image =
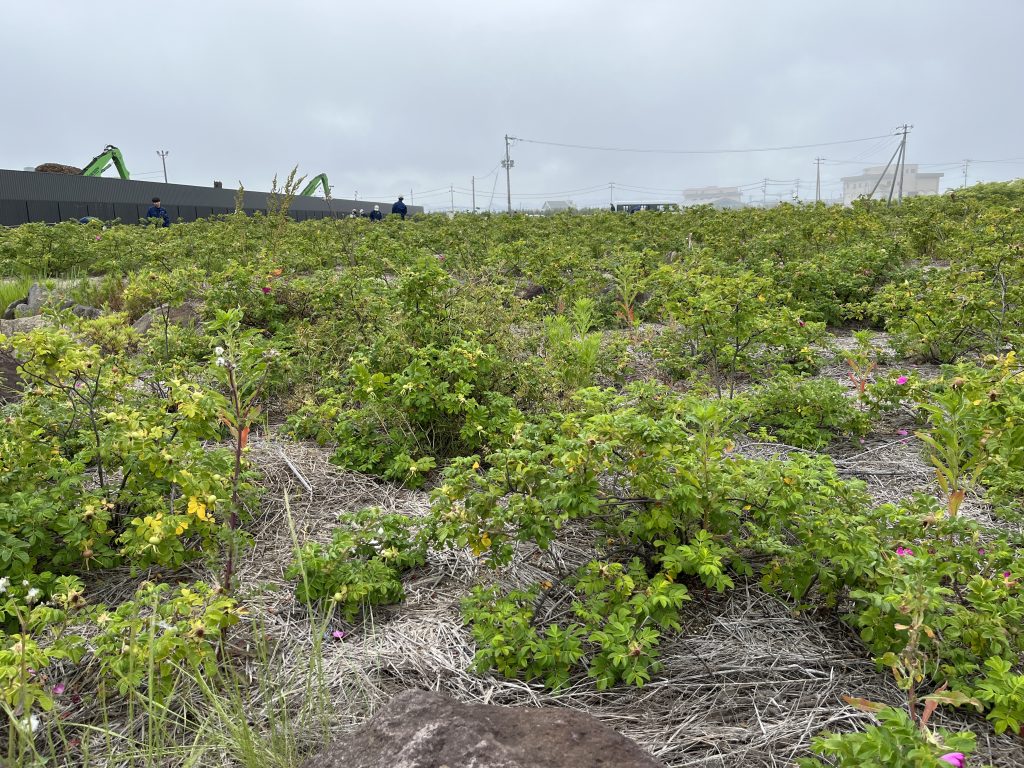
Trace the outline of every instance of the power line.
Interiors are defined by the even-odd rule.
[[[891,134],[881,135],[847,140],[782,146],[734,149],[702,149],[698,150],[686,149],[631,148],[576,144],[523,138],[509,136],[508,139],[528,143],[566,148],[600,151],[636,153],[695,155],[734,154],[769,152],[822,147],[873,141],[883,138],[891,138]]]
[[[474,178],[481,179],[485,179],[489,177],[494,173],[502,166],[500,162],[492,168],[489,172],[483,175],[478,175]]]

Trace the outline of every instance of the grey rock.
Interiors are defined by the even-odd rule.
[[[80,304],[74,304],[70,307],[72,314],[80,318],[87,319],[96,319],[102,315],[102,310],[94,307],[85,306]]]
[[[26,297],[16,300],[7,306],[2,316],[2,319],[13,319],[16,315],[15,313],[17,308],[21,305],[26,304],[28,300],[27,295]]]
[[[45,325],[47,319],[42,315],[33,315],[33,316],[17,318],[9,320],[0,320],[0,334],[9,336],[16,333],[21,333],[30,331]]]
[[[628,739],[586,713],[560,708],[505,707],[480,704],[463,704],[436,693],[410,689],[395,696],[388,705],[353,734],[334,743],[320,754],[305,761],[303,768],[496,768],[657,768],[661,765]]]
[[[547,293],[547,289],[540,285],[530,282],[519,288],[515,292],[516,296],[527,301],[535,299]]]
[[[28,310],[33,314],[37,312],[43,307],[50,295],[50,291],[39,283],[35,283],[30,287],[27,302]]]
[[[187,301],[182,306],[169,308],[163,305],[147,312],[133,323],[133,327],[139,334],[145,334],[155,325],[161,329],[163,325],[165,313],[170,324],[184,326],[197,324],[200,318],[199,307],[197,302]]]

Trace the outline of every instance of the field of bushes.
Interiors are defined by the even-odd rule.
[[[431,687],[468,700],[581,707],[627,733],[669,766],[1014,766],[1024,763],[1024,388],[1019,353],[1024,325],[1024,183],[1014,181],[901,203],[668,213],[430,217],[290,222],[286,199],[268,216],[238,214],[166,228],[75,223],[0,229],[0,294],[17,304],[30,285],[47,298],[32,317],[0,322],[0,353],[12,375],[0,412],[0,703],[7,720],[0,744],[5,766],[292,766],[360,722],[402,685]]]

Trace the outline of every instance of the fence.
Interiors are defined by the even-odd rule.
[[[135,223],[144,217],[153,197],[160,198],[172,221],[189,221],[234,211],[236,192],[232,190],[146,181],[128,181],[119,179],[7,170],[0,170],[0,226],[14,226],[34,222],[54,223],[94,216],[103,220],[119,219],[124,223]],[[296,220],[347,217],[353,209],[363,209],[367,215],[376,203],[386,215],[392,203],[296,196],[288,212]],[[269,193],[245,191],[242,207],[247,214],[267,210]],[[422,213],[422,207],[409,205],[409,213]]]

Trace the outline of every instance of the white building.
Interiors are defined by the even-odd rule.
[[[895,166],[891,166],[882,178],[885,166],[866,167],[861,175],[842,178],[843,186],[843,203],[848,206],[856,199],[870,195],[875,188],[873,199],[888,199],[894,177],[896,177],[896,187],[893,193],[893,200],[899,195],[899,180],[896,176]],[[919,173],[917,164],[903,165],[903,197],[912,197],[926,195],[937,195],[939,191],[939,183],[943,173]]]
[[[683,189],[684,205],[712,205],[718,207],[739,207],[742,203],[741,193],[738,187],[707,186],[707,187]]]

